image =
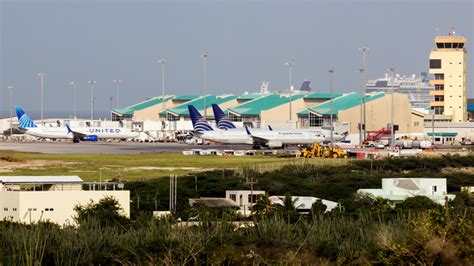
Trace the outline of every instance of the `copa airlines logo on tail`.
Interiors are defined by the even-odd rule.
[[[233,129],[237,127],[231,122],[231,121],[224,117],[218,122],[218,125],[217,125],[219,129]]]
[[[201,117],[196,121],[194,126],[194,130],[199,131],[213,131],[212,127]]]
[[[16,106],[15,108],[17,116],[19,123],[19,127],[22,128],[35,128],[37,127],[35,123],[33,121],[25,112],[20,106]]]
[[[191,119],[193,126],[194,130],[199,132],[206,131],[213,131],[212,127],[208,124],[206,120],[202,117],[198,110],[192,105],[188,105],[188,108]]]
[[[233,129],[237,127],[225,116],[225,115],[221,108],[216,104],[212,104],[212,106],[215,118],[217,123],[217,127],[220,129]]]

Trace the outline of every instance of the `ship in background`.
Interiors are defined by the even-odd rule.
[[[430,91],[435,88],[429,84],[429,78],[426,72],[421,72],[419,77],[414,74],[410,76],[401,76],[397,74],[394,78],[393,87],[394,91],[397,92],[407,94],[410,102],[413,108],[425,108],[430,106],[430,101],[434,101],[434,97],[430,95]],[[382,91],[390,94],[392,88],[392,84],[388,73],[386,73],[383,78],[381,78],[374,80],[368,80],[366,87],[368,93],[373,92],[378,92]]]

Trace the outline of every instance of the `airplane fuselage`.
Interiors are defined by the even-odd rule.
[[[92,135],[97,136],[98,139],[124,139],[136,137],[137,133],[125,128],[111,127],[79,127],[74,129],[74,131],[87,135]],[[73,139],[73,134],[69,133],[66,127],[37,127],[35,128],[25,128],[25,133],[33,136],[42,138],[61,139]]]

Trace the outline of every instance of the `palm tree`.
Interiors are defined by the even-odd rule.
[[[259,201],[252,207],[253,210],[257,216],[267,215],[272,213],[275,211],[275,207],[271,202],[269,197],[268,194],[266,194],[261,196]]]

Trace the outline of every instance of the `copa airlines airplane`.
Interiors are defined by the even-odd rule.
[[[100,139],[124,139],[137,137],[138,133],[134,132],[129,129],[120,127],[78,127],[73,130],[67,125],[64,127],[41,127],[37,126],[24,110],[19,106],[15,106],[19,124],[19,128],[25,131],[26,134],[41,138],[58,139],[72,139],[74,143],[81,141],[96,141]]]
[[[261,146],[276,147],[281,147],[285,145],[294,145],[311,144],[315,142],[321,143],[330,141],[330,130],[324,129],[272,129],[269,125],[269,130],[258,130],[252,129],[252,131],[246,128],[246,133],[252,136],[254,141],[254,145],[257,144]],[[225,115],[224,113],[217,104],[212,104],[212,106],[216,122],[219,129],[231,131],[235,131],[239,130]],[[345,134],[341,134],[333,131],[333,141],[340,141],[345,138]]]

